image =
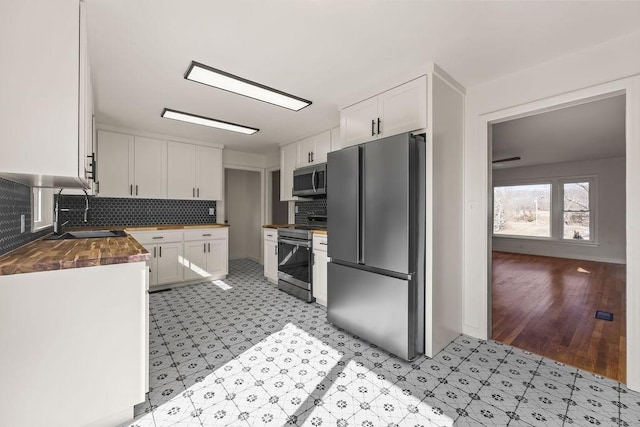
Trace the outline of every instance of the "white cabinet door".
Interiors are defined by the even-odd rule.
[[[167,194],[166,188],[167,178],[167,142],[156,139],[134,136],[134,196],[142,198],[166,198]]]
[[[157,285],[158,276],[157,267],[157,246],[159,245],[153,244],[146,244],[142,246],[151,254],[150,259],[146,261],[147,266],[149,270],[149,286],[153,286]]]
[[[183,281],[183,242],[178,243],[165,243],[158,245],[157,272],[157,285]]]
[[[288,201],[297,200],[297,197],[292,196],[293,182],[293,172],[296,168],[297,152],[297,145],[296,143],[281,147],[281,161],[280,184],[281,185],[280,192],[280,201]]]
[[[170,141],[168,143],[168,199],[194,199],[196,191],[196,146],[192,144],[181,143]]]
[[[328,259],[326,250],[322,250],[314,249],[313,254],[314,258],[313,273],[313,296],[319,304],[326,306],[327,298],[327,267]]]
[[[197,174],[196,197],[200,199],[209,200],[222,200],[222,150],[218,148],[201,146],[197,146],[196,150],[197,166]]]
[[[377,138],[378,100],[376,96],[346,108],[341,111],[341,130],[342,148],[366,142]]]
[[[295,144],[297,149],[296,167],[301,168],[309,165],[313,163],[312,158],[313,151],[315,150],[315,138],[311,137],[299,141]]]
[[[328,130],[319,134],[314,137],[314,147],[312,153],[312,164],[325,163],[327,160],[327,155],[331,150],[331,130]]]
[[[267,237],[265,237],[263,247],[264,245],[264,275],[269,281],[273,283],[277,283],[278,279],[277,269],[278,265],[278,256],[277,252],[278,248],[276,240],[271,240]],[[270,231],[274,234],[278,233],[274,230]],[[266,229],[265,234],[266,236]]]
[[[216,277],[222,277],[228,275],[228,239],[216,239],[207,242],[207,270],[210,275]]]
[[[98,131],[98,180],[99,184],[98,188],[100,196],[111,197],[130,197],[133,193],[133,171],[134,167],[133,162],[133,137],[129,135],[103,131]]]
[[[207,278],[209,275],[207,268],[208,255],[207,250],[207,242],[203,241],[192,241],[190,242],[185,242],[184,246],[185,250],[185,280],[194,280]]]
[[[427,112],[427,77],[424,76],[406,83],[383,93],[378,96],[378,112],[381,123],[378,138],[395,135],[410,131],[426,128]]]

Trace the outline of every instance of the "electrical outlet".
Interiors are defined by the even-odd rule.
[[[26,229],[26,227],[25,214],[21,214],[21,233],[25,233]]]
[[[295,213],[298,214],[298,208],[300,207],[296,206],[295,207]]]
[[[215,208],[209,208],[209,215],[211,216],[215,215]]]

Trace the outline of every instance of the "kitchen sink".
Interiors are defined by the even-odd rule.
[[[100,230],[98,231],[89,230],[85,231],[76,231],[66,232],[60,235],[53,234],[48,236],[43,239],[46,240],[61,240],[74,239],[97,238],[120,237],[127,237],[127,232],[120,230],[115,230],[111,231],[107,230]]]

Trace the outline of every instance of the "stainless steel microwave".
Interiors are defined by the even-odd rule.
[[[310,197],[319,197],[326,196],[326,186],[327,180],[326,167],[326,163],[315,165],[295,170],[293,180],[293,196]]]

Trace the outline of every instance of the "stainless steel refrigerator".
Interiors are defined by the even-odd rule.
[[[328,253],[327,311],[330,322],[406,360],[410,360],[424,352],[424,278],[425,194],[425,137],[402,134],[328,153],[327,180]]]

